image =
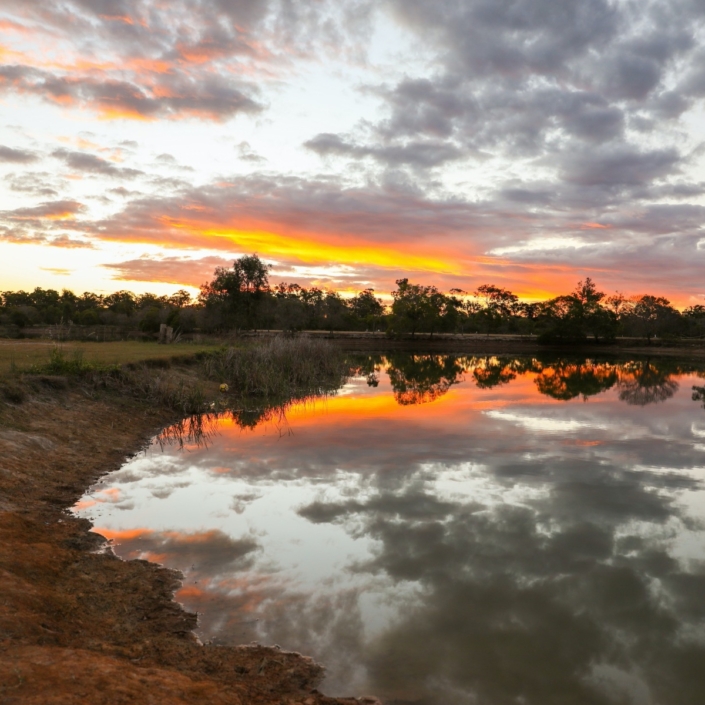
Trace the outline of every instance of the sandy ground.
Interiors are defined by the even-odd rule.
[[[166,412],[142,407],[139,402],[109,394],[97,395],[60,380],[29,381],[29,394],[21,404],[0,398],[0,703],[4,705],[149,703],[351,705],[375,700],[332,699],[315,690],[322,668],[304,656],[259,646],[221,647],[200,645],[191,632],[197,620],[171,599],[180,577],[177,573],[144,561],[122,562],[106,550],[101,538],[89,532],[89,522],[74,518],[66,511],[101,474],[117,468],[171,418]]]

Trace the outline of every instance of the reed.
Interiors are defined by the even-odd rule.
[[[280,399],[326,393],[339,387],[349,372],[345,357],[341,351],[326,341],[301,337],[295,338],[279,337],[265,343],[245,348],[231,348],[213,353],[204,360],[203,369],[207,378],[228,383],[232,392],[244,397],[259,397],[269,399]]]

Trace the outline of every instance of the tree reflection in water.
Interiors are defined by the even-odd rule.
[[[693,366],[674,363],[667,360],[649,360],[622,362],[600,362],[588,359],[577,360],[569,359],[548,360],[499,358],[495,356],[477,357],[396,354],[387,358],[378,358],[375,368],[370,374],[377,385],[377,372],[385,367],[398,402],[403,405],[432,402],[446,394],[452,385],[461,382],[468,374],[479,389],[489,389],[512,382],[519,375],[529,372],[535,373],[535,383],[539,392],[554,399],[566,401],[579,397],[585,400],[617,386],[620,399],[630,405],[643,406],[668,400],[679,388],[672,376],[693,371]]]
[[[452,385],[459,382],[465,369],[460,358],[446,355],[422,355],[398,354],[389,356],[386,371],[392,386],[395,398],[400,405],[408,405],[429,403],[446,394]]]
[[[678,389],[678,383],[671,377],[671,372],[649,361],[642,361],[628,363],[621,366],[619,384],[619,399],[631,405],[644,406],[648,404],[662,402],[672,397]]]
[[[534,358],[501,358],[494,356],[478,357],[397,353],[386,357],[381,355],[352,356],[350,367],[351,376],[364,376],[369,387],[378,387],[380,370],[385,370],[391,384],[395,399],[402,406],[430,403],[444,396],[452,386],[461,383],[468,374],[478,388],[489,389],[512,382],[519,375],[535,373],[534,381],[539,392],[554,399],[566,401],[579,397],[585,400],[617,386],[620,400],[630,405],[641,406],[664,401],[672,397],[679,388],[672,375],[695,371],[693,367],[662,360],[658,361],[598,362],[589,359],[577,361],[564,359],[541,361]],[[236,406],[229,405],[226,400],[215,405],[212,413],[188,417],[162,431],[157,439],[160,444],[194,445],[208,444],[220,417],[229,417],[239,428],[252,429],[266,422],[286,426],[286,410],[295,404],[314,403],[317,396],[302,394],[286,400],[239,399]],[[703,388],[693,386],[693,400],[700,400]],[[338,391],[331,387],[326,394],[333,395]]]
[[[133,503],[138,509],[133,524],[107,534],[119,539],[121,555],[150,558],[181,569],[189,576],[177,598],[199,613],[204,634],[232,644],[258,640],[310,653],[329,667],[328,693],[372,692],[397,705],[614,705],[691,705],[705,701],[705,508],[702,495],[705,386],[678,391],[678,377],[698,372],[693,366],[668,360],[615,361],[394,354],[355,361],[353,382],[316,411],[304,405],[289,408],[296,434],[282,439],[242,431],[267,419],[277,422],[288,409],[274,406],[252,412],[222,409],[231,424],[213,415],[199,424],[189,419],[169,432],[172,439],[204,428],[222,434],[209,436],[209,448],[133,462],[113,477],[103,508],[115,498],[115,522],[124,522]],[[175,505],[176,525],[153,519],[169,499],[187,491]],[[205,478],[198,496],[195,477]],[[145,507],[139,512],[139,482]],[[362,608],[378,599],[371,613]]]
[[[562,361],[544,369],[537,375],[535,382],[539,392],[558,400],[568,400],[581,396],[584,400],[611,388],[618,380],[617,370],[612,365],[600,364],[587,360],[579,363]]]

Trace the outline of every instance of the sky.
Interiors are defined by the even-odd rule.
[[[389,293],[397,279],[471,291],[483,284],[501,285],[530,300],[572,291],[579,279],[591,276],[605,293],[662,294],[681,307],[705,302],[705,2],[701,0],[321,0],[67,0],[0,0],[0,287],[170,293],[181,287],[196,292],[218,266],[230,266],[239,255],[255,253],[272,265],[272,282],[292,281],[350,292],[369,287]]]

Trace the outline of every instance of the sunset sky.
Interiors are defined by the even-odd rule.
[[[3,289],[35,288],[168,293],[205,282],[215,267],[254,251],[273,265],[272,278],[351,291],[368,287],[388,293],[397,278],[471,290],[486,282],[506,287],[524,297],[540,299],[572,289],[577,280],[591,275],[602,290],[666,295],[680,307],[705,302],[705,4],[700,0],[187,0],[0,0],[0,276]]]

